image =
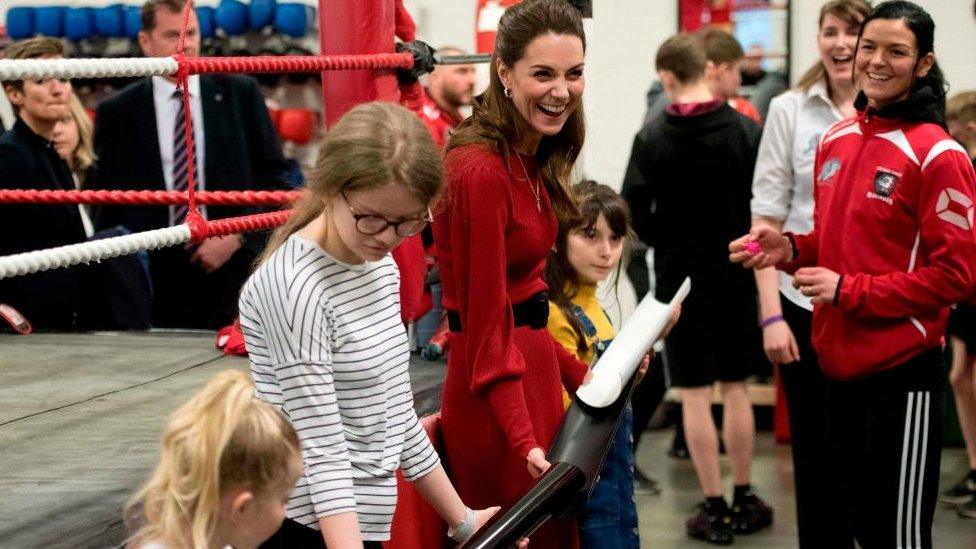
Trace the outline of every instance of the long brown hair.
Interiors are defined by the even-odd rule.
[[[504,87],[498,75],[498,62],[512,68],[524,55],[527,47],[537,37],[548,34],[577,36],[581,41],[585,52],[586,41],[580,12],[564,0],[527,0],[507,9],[500,19],[489,71],[489,85],[486,91],[474,101],[472,116],[462,123],[449,142],[448,149],[473,144],[486,144],[502,156],[509,164],[509,150],[528,130],[528,124],[504,93]],[[575,205],[571,197],[572,171],[585,139],[585,120],[581,102],[569,116],[561,131],[556,135],[543,137],[536,152],[537,161],[557,217],[575,214]]]
[[[217,526],[221,495],[229,489],[246,487],[259,495],[288,480],[290,472],[301,465],[301,450],[298,436],[289,421],[272,405],[257,399],[249,375],[237,370],[227,370],[218,374],[199,392],[173,414],[163,436],[159,461],[149,480],[127,505],[124,514],[128,526],[138,530],[129,541],[131,548],[156,543],[172,548],[206,549]]]
[[[442,156],[422,121],[407,109],[388,102],[371,102],[354,107],[329,129],[322,142],[314,171],[306,185],[306,190],[293,207],[292,213],[287,222],[273,233],[258,263],[263,263],[293,234],[322,214],[328,201],[344,192],[351,192],[392,184],[401,184],[424,204],[429,205],[435,202],[443,186],[444,172]]]
[[[549,290],[549,299],[558,306],[577,336],[577,349],[579,353],[586,353],[587,346],[586,334],[581,323],[573,312],[572,299],[578,294],[581,283],[577,272],[568,259],[568,236],[575,231],[585,231],[591,229],[596,223],[600,214],[603,215],[609,228],[614,234],[623,238],[623,250],[614,275],[615,289],[633,241],[630,210],[625,200],[611,188],[593,181],[584,181],[572,188],[577,199],[578,215],[559,219],[558,230],[554,249],[549,252],[543,276]]]
[[[827,15],[832,15],[850,25],[860,26],[872,10],[870,4],[865,0],[830,0],[821,7],[818,22],[818,29],[822,27]],[[822,61],[818,59],[815,64],[805,72],[796,85],[796,89],[807,91],[812,85],[821,80],[826,81],[829,86],[826,69]]]

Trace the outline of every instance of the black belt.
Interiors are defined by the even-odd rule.
[[[547,328],[549,308],[547,292],[542,291],[535,294],[525,301],[512,305],[515,327],[527,326],[533,329]],[[447,310],[447,318],[450,331],[458,333],[462,332],[462,326],[460,314],[456,311]]]

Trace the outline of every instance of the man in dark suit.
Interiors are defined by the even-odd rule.
[[[194,132],[198,190],[252,190],[285,188],[288,167],[256,81],[244,76],[190,76],[188,84]],[[100,160],[89,180],[94,187],[110,189],[154,189],[185,190],[187,183],[187,143],[182,130],[184,107],[173,77],[152,77],[136,82],[100,104],[96,114],[95,147]],[[238,293],[265,241],[265,235],[251,233],[239,237],[211,238],[194,247],[166,249],[151,253],[150,261],[154,287],[153,324],[158,327],[218,328],[234,319]],[[182,20],[183,0],[150,0],[142,7],[142,27],[138,41],[145,56],[160,57],[176,54]],[[122,224],[134,233],[181,223],[186,210],[177,207],[107,206],[99,210],[96,221],[101,229]],[[189,57],[199,55],[200,39],[196,14],[191,9],[184,53]],[[201,208],[209,220],[257,212],[254,208],[213,207]]]

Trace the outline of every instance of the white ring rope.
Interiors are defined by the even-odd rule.
[[[178,61],[172,57],[152,57],[148,58],[96,58],[0,60],[0,81],[59,78],[64,79],[106,77],[125,77],[175,75],[178,70]]]
[[[0,257],[0,279],[2,279],[84,263],[96,262],[106,259],[152,249],[172,246],[190,241],[191,233],[188,225],[183,224],[176,226],[116,237],[90,241],[82,243]]]

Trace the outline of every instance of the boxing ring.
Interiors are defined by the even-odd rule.
[[[157,461],[160,435],[170,414],[220,369],[248,369],[246,358],[226,356],[214,346],[213,332],[74,333],[70,334],[34,333],[27,337],[0,333],[0,494],[0,548],[102,548],[119,545],[126,536],[120,513],[127,498],[137,490]],[[439,410],[441,384],[446,368],[444,364],[412,358],[410,372],[418,416]]]

